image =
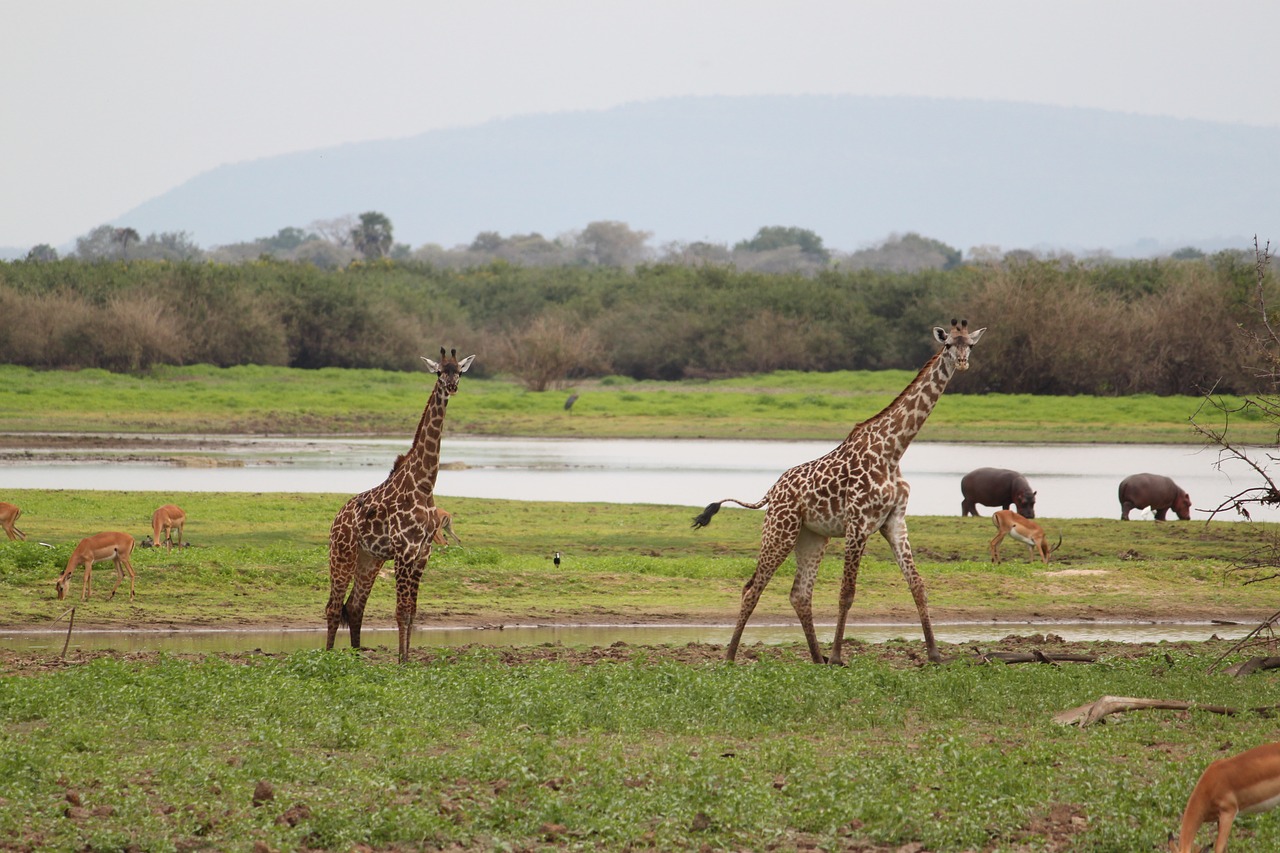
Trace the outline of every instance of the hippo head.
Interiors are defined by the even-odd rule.
[[[1172,508],[1180,520],[1190,520],[1191,500],[1188,494],[1181,489],[1178,489]]]
[[[1027,489],[1025,490],[1018,490],[1013,493],[1012,498],[1017,508],[1019,514],[1028,519],[1035,519],[1034,506],[1037,492]]]

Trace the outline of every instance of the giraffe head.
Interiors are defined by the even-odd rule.
[[[970,348],[977,344],[985,331],[985,327],[972,332],[968,330],[968,319],[952,320],[950,333],[940,327],[933,327],[933,334],[936,340],[943,345],[943,357],[954,361],[957,370],[963,371],[968,369],[968,360]]]
[[[431,373],[436,374],[440,377],[439,381],[446,397],[451,395],[457,391],[460,374],[466,373],[476,355],[467,356],[459,362],[456,356],[456,349],[452,349],[447,354],[445,349],[441,346],[441,357],[439,362],[423,357]]]

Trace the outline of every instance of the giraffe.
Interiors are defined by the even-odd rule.
[[[352,648],[359,648],[363,612],[377,574],[387,560],[395,561],[396,619],[399,632],[399,661],[407,661],[410,636],[416,609],[419,583],[430,555],[432,540],[439,522],[434,509],[434,487],[439,467],[440,438],[449,397],[457,391],[460,375],[470,367],[475,355],[458,360],[454,349],[447,355],[442,347],[439,363],[423,357],[430,371],[438,376],[417,427],[411,448],[397,459],[384,483],[351,498],[336,515],[330,531],[330,558],[331,592],[326,608],[327,634],[326,649],[332,649],[339,625],[348,624]],[[352,594],[343,602],[349,586]]]
[[[755,573],[743,588],[740,613],[725,657],[734,661],[745,626],[762,593],[780,564],[794,549],[797,567],[790,598],[802,626],[813,662],[840,665],[847,614],[854,598],[858,570],[868,537],[877,530],[884,536],[907,582],[918,611],[930,661],[940,662],[929,615],[925,585],[915,566],[909,542],[905,517],[910,488],[900,472],[900,459],[924,423],[954,373],[968,369],[969,349],[980,340],[986,328],[970,332],[967,320],[952,320],[950,331],[934,326],[932,335],[942,346],[894,401],[876,415],[854,427],[844,441],[828,454],[785,471],[759,502],[749,503],[731,498],[712,503],[692,522],[695,529],[707,526],[722,504],[732,502],[753,510],[768,506],[763,524],[761,545]],[[812,596],[819,563],[831,538],[846,538],[845,558],[833,647],[829,661],[821,653],[813,626]]]

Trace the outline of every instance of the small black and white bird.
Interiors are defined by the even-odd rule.
[[[554,565],[558,568],[561,564],[561,553],[557,551],[554,553],[553,560]]]

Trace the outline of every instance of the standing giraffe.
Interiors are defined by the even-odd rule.
[[[899,462],[956,371],[967,369],[970,347],[978,343],[986,328],[968,332],[968,320],[952,320],[950,332],[935,326],[932,333],[943,349],[932,357],[897,398],[878,414],[856,426],[842,443],[826,455],[786,470],[758,503],[748,503],[732,498],[710,504],[692,523],[696,529],[707,525],[723,503],[732,502],[753,510],[768,505],[756,571],[743,589],[740,614],[727,653],[727,660],[734,660],[745,626],[769,580],[790,552],[795,551],[797,568],[789,599],[800,619],[813,662],[824,662],[813,627],[812,596],[820,561],[831,538],[847,539],[838,615],[830,663],[840,665],[846,618],[853,600],[860,561],[870,535],[877,530],[884,536],[909,586],[918,611],[930,661],[940,662],[931,626],[924,583],[915,566],[908,538],[905,516],[910,487],[901,474]]]
[[[418,425],[410,449],[398,459],[383,483],[350,499],[335,517],[330,534],[331,593],[326,608],[327,648],[332,650],[339,625],[348,623],[352,647],[359,648],[363,612],[376,577],[386,560],[395,561],[396,619],[399,632],[399,661],[406,662],[416,608],[419,583],[430,555],[432,540],[439,522],[434,509],[434,487],[439,468],[440,440],[449,397],[457,391],[460,375],[468,370],[475,355],[457,361],[455,349],[447,355],[442,347],[440,363],[423,358],[437,379]],[[343,601],[349,586],[352,594]]]

